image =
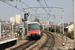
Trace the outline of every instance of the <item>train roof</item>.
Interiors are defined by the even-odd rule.
[[[37,22],[29,22],[26,24],[30,24],[37,23],[40,24]]]

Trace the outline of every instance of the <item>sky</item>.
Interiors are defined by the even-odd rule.
[[[65,23],[69,22],[73,22],[73,1],[71,0],[45,0],[46,1],[48,6],[51,7],[59,7],[64,8],[64,21]],[[3,3],[5,2],[0,1],[0,18],[4,19],[5,20],[10,20],[10,17],[15,17],[15,15],[20,14],[23,19],[23,12],[13,7],[9,6],[10,5]],[[10,2],[12,1],[7,1],[7,3],[9,3],[15,6],[18,5],[16,6],[21,9],[24,8],[28,8],[22,3],[23,2],[25,3],[31,7],[41,7],[38,1],[36,0],[21,0],[22,2],[20,2],[18,2],[18,0],[16,5],[16,1],[14,0],[15,1]],[[62,10],[60,9],[52,8],[50,14],[54,14],[56,17],[56,23],[61,23]],[[41,17],[40,19],[44,20],[45,21],[53,21],[54,19],[53,15],[52,17],[48,17],[48,19]],[[28,10],[25,10],[25,12],[29,12],[31,14],[36,14],[34,10],[30,9],[26,9]],[[40,14],[41,13],[47,13],[42,9],[34,9],[38,11],[36,12]],[[46,5],[44,1],[44,0],[40,0],[40,2],[45,8],[46,6]],[[48,8],[44,9],[48,12],[49,12]],[[45,17],[47,17],[46,14]],[[32,16],[32,18],[33,18],[33,17]]]

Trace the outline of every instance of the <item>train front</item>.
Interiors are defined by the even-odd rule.
[[[28,24],[28,37],[33,37],[42,36],[40,35],[40,31],[39,24],[37,23],[30,23],[32,24]]]

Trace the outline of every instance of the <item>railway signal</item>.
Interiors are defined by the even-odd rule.
[[[24,19],[23,17],[22,21],[27,21],[27,17],[29,16],[29,13],[24,13]]]
[[[23,24],[23,26],[22,31],[23,29],[22,35],[22,39],[24,39],[25,31],[25,21],[27,21],[27,17],[29,16],[29,13],[25,13],[23,14],[24,16],[23,20],[22,18]]]

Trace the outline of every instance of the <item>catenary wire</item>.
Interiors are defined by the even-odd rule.
[[[19,2],[22,8],[23,9],[24,9],[21,3]]]
[[[47,7],[48,7],[48,6],[45,0],[44,1],[45,3]],[[49,9],[49,13],[52,11],[48,8]],[[48,15],[47,14],[47,16],[48,16]]]
[[[49,7],[46,2],[45,0],[44,1],[47,7]],[[50,12],[52,11],[48,8]]]
[[[12,5],[4,1],[1,2],[5,2],[3,3],[7,4],[21,11],[23,11],[23,10]]]
[[[45,11],[47,14],[49,14],[44,8],[42,4],[37,0],[41,6]],[[50,16],[50,15],[47,15],[47,17]]]
[[[20,2],[22,3],[29,8],[30,8],[36,12],[36,10],[35,10],[29,6],[25,3],[21,1]]]

